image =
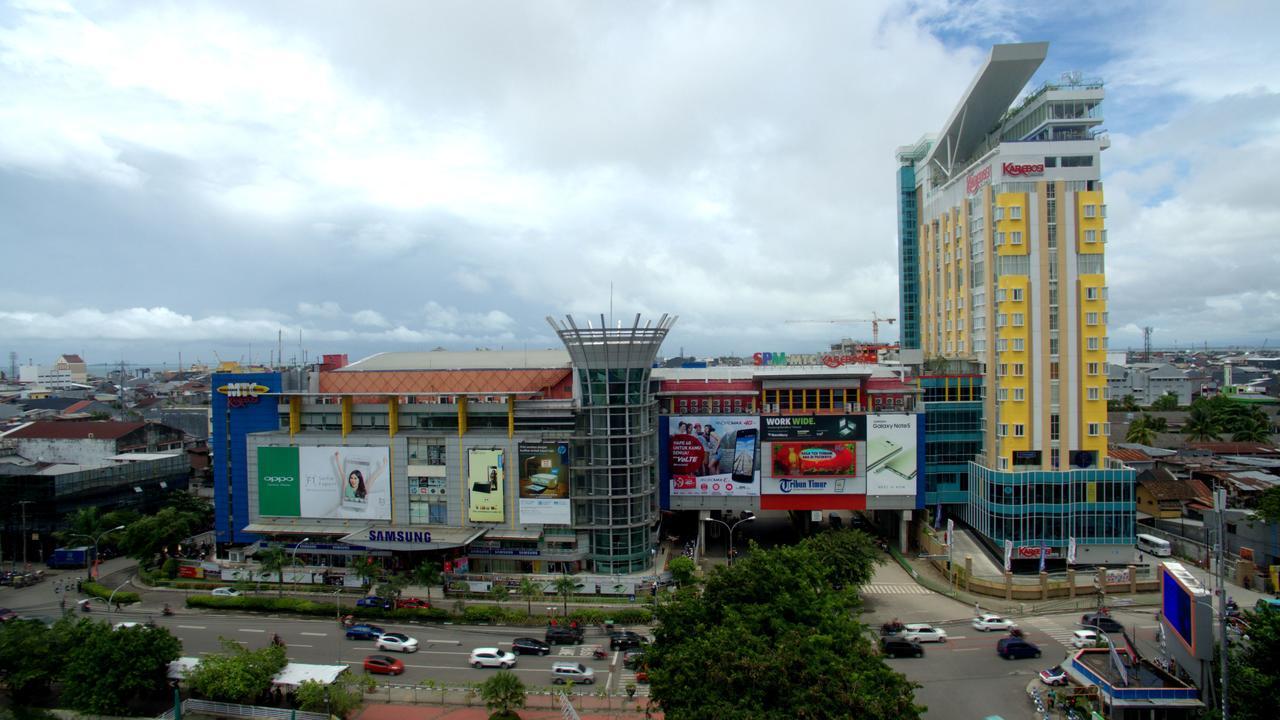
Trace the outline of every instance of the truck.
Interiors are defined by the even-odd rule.
[[[94,548],[90,546],[82,546],[78,547],[72,547],[56,548],[46,564],[51,568],[87,568],[94,557]]]

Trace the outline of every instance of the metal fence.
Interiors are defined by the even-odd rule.
[[[262,718],[270,720],[329,720],[327,714],[298,711],[291,709],[224,703],[198,699],[187,699],[182,702],[182,714],[195,713],[224,717],[249,718]],[[157,717],[157,720],[174,720],[174,710],[171,708]]]

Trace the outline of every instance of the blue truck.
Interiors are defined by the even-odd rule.
[[[51,568],[87,568],[94,556],[94,548],[90,546],[82,546],[78,547],[72,547],[56,548],[46,564]]]

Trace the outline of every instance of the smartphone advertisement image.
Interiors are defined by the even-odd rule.
[[[723,416],[672,416],[669,422],[668,467],[671,495],[729,496],[759,495],[759,418],[755,416]]]
[[[891,414],[869,415],[869,426],[867,448],[867,495],[915,495],[917,491],[917,480],[920,470],[920,458],[918,452],[918,419],[916,415]]]

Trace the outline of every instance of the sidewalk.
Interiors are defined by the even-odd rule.
[[[491,713],[483,707],[483,703],[477,699],[478,706],[468,707],[423,705],[379,704],[366,704],[355,720],[487,720]],[[601,709],[606,700],[592,696],[575,696],[573,704],[582,720],[636,720],[640,718],[652,718],[660,720],[665,716],[659,711],[646,712],[633,710]],[[517,710],[522,720],[562,720],[565,716],[557,707]],[[551,704],[556,700],[548,696],[531,696],[528,701]],[[645,700],[638,698],[633,702],[642,706]]]

